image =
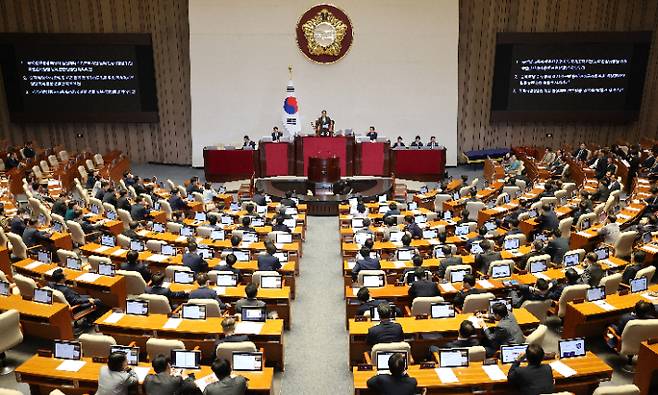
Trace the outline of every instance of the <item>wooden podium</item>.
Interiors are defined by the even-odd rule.
[[[324,158],[320,157],[309,157],[308,174],[308,181],[316,183],[333,183],[340,180],[340,165],[339,158],[335,157]]]

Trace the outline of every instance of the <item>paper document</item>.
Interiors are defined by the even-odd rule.
[[[145,237],[150,234],[150,231],[145,229],[143,230],[141,230],[137,232],[138,235],[142,237]]]
[[[179,326],[182,321],[182,319],[178,318],[169,318],[165,323],[163,326],[163,329],[175,329]]]
[[[175,239],[175,241],[178,243],[185,243],[187,240],[187,236],[180,236]]]
[[[477,282],[481,287],[486,289],[493,288],[494,288],[494,285],[490,282],[487,280],[478,280]]]
[[[93,283],[94,282],[99,278],[100,278],[100,275],[95,273],[84,273],[76,278],[75,280],[77,281]]]
[[[102,322],[110,324],[115,323],[116,323],[121,320],[124,316],[124,313],[120,313],[114,312],[112,313]]]
[[[557,360],[555,361],[554,361],[549,364],[553,370],[561,375],[566,378],[575,375],[577,372],[573,369],[562,362],[558,360]]]
[[[658,302],[658,297],[656,297],[649,295],[649,292],[644,292],[646,293],[642,293],[641,296],[651,302],[654,303]]]
[[[86,361],[72,360],[64,360],[60,365],[56,367],[56,370],[64,371],[77,372],[86,364]]]
[[[262,330],[264,323],[260,322],[253,322],[243,321],[245,322],[240,322],[235,325],[235,334],[260,334]]]
[[[436,368],[435,371],[439,379],[442,383],[451,383],[460,382],[451,368]]]
[[[219,380],[217,378],[214,374],[210,374],[195,381],[195,383],[200,390],[203,391],[206,387],[206,386],[215,382]]]
[[[152,254],[154,255],[150,255],[146,260],[148,261],[159,262],[164,262],[169,257],[161,254]]]
[[[114,247],[104,246],[100,246],[94,250],[94,252],[99,253],[105,252],[106,251]]]
[[[503,371],[502,371],[498,365],[482,365],[482,368],[488,376],[492,381],[507,380],[507,377]]]
[[[352,288],[352,292],[353,296],[357,296],[358,292],[360,288]]]
[[[606,311],[611,311],[616,309],[616,308],[608,303],[604,300],[598,300],[593,302],[591,302]]]
[[[150,367],[146,367],[134,366],[136,367],[132,367],[132,369],[136,374],[138,378],[139,384],[143,383],[151,368]]]
[[[481,322],[482,323],[481,319],[475,316],[472,316],[467,319],[467,320],[471,322],[476,329],[478,329],[482,328]]]
[[[219,296],[220,295],[224,295],[226,292],[226,287],[219,287],[217,286],[213,288]]]
[[[583,231],[581,231],[577,232],[578,235],[583,237],[587,237],[587,238],[591,237],[591,234],[587,232]]]
[[[440,286],[443,292],[457,292],[456,288],[450,283],[443,283],[445,284],[440,284]]]
[[[33,270],[40,266],[44,264],[44,263],[39,261],[35,261],[25,266],[24,268],[28,270]]]
[[[112,253],[111,255],[116,257],[117,256],[122,256],[123,254],[127,254],[128,250],[126,250],[121,248],[113,252]]]
[[[533,273],[533,277],[534,276],[537,278],[546,279],[544,280],[551,281],[551,278],[543,273],[544,272],[536,272],[538,273]]]

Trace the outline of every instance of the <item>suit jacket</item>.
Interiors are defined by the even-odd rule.
[[[537,217],[537,221],[539,224],[538,228],[540,231],[557,229],[559,226],[559,220],[555,212],[551,210],[547,213],[544,213]]]
[[[146,219],[149,213],[149,211],[141,204],[136,204],[131,207],[130,212],[131,216],[134,221],[142,221]]]
[[[605,272],[603,270],[600,265],[588,265],[584,270],[581,276],[583,283],[588,284],[593,287],[598,286],[601,279],[605,276]]]
[[[118,198],[116,208],[125,210],[129,212],[131,212],[131,217],[132,215],[132,206],[129,200],[126,196],[125,196]]]
[[[379,343],[383,343],[400,342],[404,340],[404,333],[401,325],[398,323],[390,321],[382,321],[377,325],[368,329],[367,340],[368,345],[372,346]]]
[[[31,227],[26,227],[22,235],[22,239],[27,247],[31,247],[42,243],[48,240],[45,233],[35,228]]]
[[[241,313],[242,307],[265,307],[266,303],[257,299],[241,298],[243,299],[238,300],[235,305],[235,312],[237,313]]]
[[[258,264],[258,270],[263,271],[275,271],[280,270],[282,266],[278,258],[269,254],[263,254],[259,255],[257,260]]]
[[[102,202],[111,204],[111,205],[116,207],[118,201],[114,192],[106,192],[103,197]]]
[[[160,295],[167,297],[170,301],[173,299],[182,299],[187,298],[187,294],[183,291],[178,292],[174,292],[167,288],[160,286],[149,286],[145,288],[145,293],[149,294]]]
[[[169,203],[173,211],[183,210],[187,208],[187,204],[185,202],[181,197],[176,195],[169,198]]]
[[[519,390],[519,393],[523,395],[535,395],[553,393],[554,389],[552,370],[550,366],[546,364],[542,364],[538,366],[530,365],[524,367],[520,367],[520,362],[515,361],[510,368],[508,375],[508,382]]]
[[[411,300],[415,299],[417,297],[429,297],[440,296],[440,292],[436,283],[426,279],[421,279],[413,282],[413,283],[409,289],[408,294]]]
[[[549,241],[546,247],[544,252],[550,255],[552,263],[561,263],[565,252],[569,250],[569,240],[564,237],[560,237]]]
[[[218,381],[210,384],[205,388],[203,395],[242,395],[246,393],[247,387],[247,383],[246,379],[242,376],[230,377],[232,376],[228,376]]]
[[[610,192],[609,188],[604,185],[600,185],[597,190],[591,197],[592,200],[597,201],[603,202],[607,201],[611,191]]]
[[[399,377],[396,377],[386,374],[375,375],[368,380],[367,383],[368,389],[380,395],[415,395],[417,392],[417,380],[405,374]]]
[[[630,281],[635,278],[636,275],[638,271],[642,269],[642,266],[639,264],[635,264],[631,265],[628,265],[623,272],[622,277],[622,282],[625,284],[630,284]]]
[[[129,387],[138,384],[138,376],[134,370],[128,371],[130,372],[122,371],[118,372],[109,370],[108,365],[103,365],[100,369],[100,373],[98,379],[98,387],[95,395],[127,395]]]
[[[586,149],[580,149],[580,148],[574,152],[574,155],[573,155],[576,160],[583,161],[587,159],[587,157],[588,153]]]
[[[11,219],[10,224],[10,231],[20,236],[22,236],[26,227],[25,223],[21,217],[17,216],[16,216]]]
[[[259,206],[264,206],[267,204],[265,196],[261,194],[255,193],[257,194],[254,194],[251,200]]]
[[[352,275],[353,279],[357,278],[359,271],[364,270],[379,270],[381,267],[379,259],[374,258],[370,257],[365,257],[362,259],[357,261],[355,265],[352,270]]]
[[[291,230],[287,225],[283,224],[276,224],[272,226],[272,231],[283,231],[281,232],[291,233]]]
[[[422,238],[423,232],[419,225],[415,223],[412,223],[406,227],[406,231],[409,232],[414,239],[418,239]]]
[[[369,131],[366,135],[370,140],[376,140],[378,136],[378,133],[373,131]]]
[[[85,295],[81,295],[72,289],[65,285],[59,284],[53,283],[55,282],[51,282],[47,285],[51,288],[61,292],[64,296],[68,303],[72,306],[83,304],[89,302],[89,296]]]
[[[452,341],[445,344],[442,348],[466,348],[480,345],[480,344],[477,338],[459,339]]]
[[[143,384],[144,391],[146,395],[176,395],[183,382],[182,376],[174,376],[165,372],[147,375]]]
[[[216,291],[207,287],[200,287],[190,292],[189,299],[208,299],[217,300],[221,309],[225,309],[226,305],[220,300]]]
[[[278,132],[273,132],[271,133],[272,141],[280,141],[280,139],[283,135],[284,134],[280,131]]]
[[[391,210],[389,209],[383,216],[383,218],[385,218],[392,215],[400,215],[401,213],[399,209]]]
[[[476,266],[481,273],[487,274],[490,265],[493,261],[502,259],[500,253],[492,251],[486,251],[485,253],[476,255],[475,260]]]
[[[65,216],[67,207],[65,202],[60,201],[56,201],[53,205],[51,211],[52,213],[57,214],[63,217]]]
[[[132,264],[128,262],[122,262],[120,266],[120,270],[132,271],[136,271],[141,275],[145,282],[149,282],[151,278],[151,272],[145,264],[141,262],[137,262],[136,264]]]
[[[199,254],[195,253],[190,253],[188,252],[183,255],[182,261],[183,265],[189,267],[195,274],[195,276],[201,272],[208,272],[208,267],[207,263]]]
[[[280,204],[287,207],[296,208],[297,206],[295,201],[291,199],[287,198],[283,198],[282,200],[281,198]]]

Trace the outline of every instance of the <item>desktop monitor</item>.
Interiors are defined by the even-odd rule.
[[[495,265],[497,266],[492,266],[491,271],[491,277],[494,279],[510,277],[512,273],[509,265]]]
[[[224,240],[225,238],[225,232],[222,230],[212,230],[210,234],[210,239],[214,241],[220,240]]]
[[[497,229],[498,227],[498,226],[495,221],[491,220],[486,222],[485,221],[484,225],[488,232],[489,231],[493,231]]]
[[[190,284],[194,283],[194,272],[190,271],[176,270],[173,273],[173,281],[174,283],[183,284]]]
[[[537,213],[536,209],[532,209],[528,211],[528,218],[533,218],[537,217],[538,214]]]
[[[200,369],[201,354],[201,350],[186,350],[176,349],[171,351],[171,363],[172,367],[180,369]]]
[[[455,312],[454,305],[449,302],[441,302],[439,303],[432,303],[430,307],[430,312],[431,318],[455,318]]]
[[[233,371],[262,371],[263,367],[263,352],[236,352],[238,351],[232,353],[232,362],[231,366]]]
[[[468,349],[444,349],[439,351],[439,359],[441,368],[446,368],[469,367],[469,354]]]
[[[117,218],[117,213],[113,211],[107,211],[106,214],[107,219],[112,220],[116,220]]]
[[[81,343],[77,341],[60,340],[58,339],[54,341],[53,357],[57,359],[80,360],[82,356],[81,347]]]
[[[127,359],[128,365],[132,366],[136,366],[139,364],[139,360],[140,348],[138,347],[134,347],[119,345],[112,345],[110,348],[110,353],[120,352],[125,354]]]
[[[62,232],[64,228],[61,222],[57,221],[53,221],[51,225],[53,231],[56,232]]]
[[[642,292],[646,291],[648,288],[648,280],[645,276],[630,280],[630,285],[631,293],[635,293]]]
[[[4,281],[0,281],[0,295],[3,296],[9,296],[10,294],[10,285],[9,283]]]
[[[608,247],[599,247],[594,250],[597,256],[597,260],[603,260],[608,259],[610,255],[610,251]]]
[[[466,269],[461,269],[459,270],[452,270],[450,273],[450,282],[453,283],[458,282],[462,282],[465,275],[470,273],[470,270]]]
[[[212,259],[214,256],[214,251],[206,246],[204,247],[199,247],[197,250],[197,252],[202,258],[207,259]]]
[[[130,243],[130,250],[138,252],[141,252],[145,250],[145,246],[143,241],[139,240],[131,240]]]
[[[509,345],[505,345],[501,346],[500,351],[501,363],[506,364],[512,363],[517,359],[519,355],[525,353],[528,346],[528,344],[513,344]]]
[[[590,302],[601,300],[605,299],[606,295],[605,292],[605,288],[604,286],[601,286],[597,287],[592,287],[586,290],[586,300]]]
[[[511,203],[510,202],[511,198],[509,194],[505,194],[507,195],[504,195],[503,200],[505,204]]]
[[[415,202],[408,202],[407,205],[407,210],[410,211],[414,211],[418,209],[418,204]]]
[[[116,244],[116,238],[112,235],[108,234],[105,234],[101,235],[101,245],[103,246],[110,247],[114,247]]]
[[[532,274],[546,271],[548,268],[547,262],[544,260],[537,260],[539,261],[534,261],[530,263],[530,273],[533,273]]]
[[[559,340],[558,344],[559,354],[559,359],[567,358],[584,356],[586,355],[585,344],[585,338],[573,338],[569,339]]]
[[[182,306],[181,318],[185,319],[202,320],[206,320],[206,305],[200,304],[196,304],[184,303]]]
[[[165,232],[166,228],[164,224],[156,222],[155,221],[152,225],[151,230],[152,232],[157,233],[161,233]]]
[[[265,306],[261,307],[242,307],[241,312],[241,321],[261,322],[265,322],[267,317],[266,308]]]
[[[275,243],[277,244],[281,244],[292,243],[292,234],[288,233],[275,233]]]
[[[126,306],[125,313],[128,314],[133,315],[148,316],[148,310],[149,304],[147,300],[128,299],[126,302]]]
[[[443,251],[443,246],[441,245],[439,245],[434,247],[433,254],[434,258],[444,258],[445,256],[444,252]]]
[[[468,234],[470,229],[470,228],[468,224],[462,224],[455,227],[455,235],[458,236],[464,236]]]
[[[106,276],[113,277],[115,274],[115,266],[112,264],[103,263],[99,263],[98,266],[98,274]]]
[[[73,270],[81,270],[82,266],[82,262],[81,259],[74,257],[70,257],[70,256],[66,258],[66,268]]]
[[[436,229],[424,229],[422,233],[423,240],[424,239],[434,239],[438,238],[438,230]]]
[[[50,251],[42,250],[38,250],[37,253],[37,260],[44,263],[51,263],[52,261],[52,254]]]
[[[282,251],[281,251],[273,254],[273,256],[277,257],[281,263],[288,262],[289,258],[288,252]]]
[[[481,246],[479,241],[478,241],[471,243],[470,253],[473,254],[480,254],[484,252],[484,251]]]
[[[262,275],[260,278],[260,288],[278,289],[282,288],[282,276],[278,275]]]
[[[229,210],[232,211],[239,211],[241,208],[240,204],[237,202],[231,202]]]
[[[512,304],[512,298],[495,298],[490,301],[489,309],[489,313],[493,315],[493,306],[497,305],[498,304],[505,304],[508,311],[509,312],[511,312],[513,307]]]
[[[242,236],[242,242],[245,243],[253,243],[258,241],[258,236],[256,233],[250,232],[244,232]]]
[[[404,369],[407,370],[408,352],[405,350],[398,351],[385,351],[377,352],[376,357],[376,366],[378,371],[389,371],[389,366],[388,362],[391,356],[395,354],[403,354],[404,356],[405,365]]]
[[[460,195],[459,192],[454,192],[452,196],[453,200],[458,200],[460,199]]]
[[[565,268],[566,268],[578,265],[580,260],[580,257],[578,253],[573,253],[569,254],[565,254],[563,257],[563,264]]]
[[[294,218],[288,218],[290,219],[285,219],[283,223],[291,229],[294,229],[296,226],[296,219]]]
[[[384,287],[385,283],[385,275],[381,274],[377,275],[363,275],[362,278],[363,286],[366,287]]]
[[[233,218],[230,216],[221,216],[221,224],[226,225],[231,225],[235,222],[233,222]]]
[[[207,220],[207,216],[205,212],[196,212],[194,218],[194,220],[199,221],[205,221]]]
[[[46,304],[52,304],[53,302],[53,292],[52,290],[44,289],[36,289],[34,290],[33,299],[31,299],[35,302]]]
[[[443,219],[446,220],[450,220],[452,217],[452,212],[450,211],[444,211],[443,214]]]
[[[157,211],[161,209],[161,205],[160,201],[156,201],[155,203],[154,201],[153,209]]]
[[[238,280],[238,274],[220,273],[218,274],[217,275],[216,286],[223,287],[233,287],[237,286]]]

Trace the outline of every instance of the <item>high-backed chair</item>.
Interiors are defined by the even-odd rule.
[[[165,267],[165,275],[169,281],[173,281],[174,276],[174,272],[179,271],[193,272],[191,271],[193,270],[189,267],[184,265],[169,265]]]
[[[504,192],[503,193],[499,195],[496,199],[495,204],[497,206],[501,206],[505,204],[506,200],[506,199],[510,197],[510,195]]]
[[[486,349],[482,346],[470,346],[472,347],[468,347],[468,356],[469,362],[483,362],[486,358]]]
[[[88,262],[93,272],[98,272],[99,264],[101,263],[105,264],[112,265],[112,263],[111,259],[107,257],[95,256],[94,257],[93,255],[88,257]]]
[[[363,277],[366,275],[383,275],[384,277],[384,287],[386,284],[386,273],[382,270],[362,270],[358,272],[357,281],[359,285],[359,286],[363,286]]]
[[[443,202],[450,201],[453,197],[447,194],[436,194],[434,200],[434,210],[440,212],[444,211],[443,210]]]
[[[5,375],[14,371],[14,368],[6,365],[5,356],[6,358],[5,352],[23,342],[23,335],[21,329],[19,312],[12,309],[0,314],[0,332],[2,335],[0,338],[0,375]]]
[[[117,344],[116,340],[111,336],[99,334],[94,334],[84,333],[79,336],[79,340],[81,344],[83,357],[93,357],[106,358],[110,354],[110,350],[112,346]]]
[[[519,193],[520,195],[521,189],[517,186],[504,186],[503,189],[503,193],[507,194],[512,198],[516,197]]]
[[[563,290],[558,303],[558,307],[557,316],[562,319],[566,313],[566,309],[567,303],[576,299],[583,299],[586,297],[586,293],[590,286],[586,284],[578,284],[574,285],[566,286]]]
[[[82,246],[86,244],[86,236],[80,224],[74,221],[69,220],[65,222],[69,230],[73,244],[77,247]]]
[[[115,206],[109,203],[103,203],[103,206],[105,213],[109,213],[110,212],[114,213],[116,219],[117,217],[118,219],[118,214],[116,210]]]
[[[167,231],[171,233],[177,234],[181,234],[180,233],[183,227],[183,225],[178,223],[172,222],[167,222],[166,227]]]
[[[526,269],[529,270],[532,264],[532,263],[537,262],[546,261],[544,262],[550,263],[551,261],[551,256],[547,254],[543,254],[541,255],[535,256],[528,258],[527,262],[526,263]]]
[[[213,230],[212,228],[205,226],[200,226],[196,228],[197,234],[199,237],[206,238],[210,238],[211,234]]]
[[[380,343],[373,345],[369,357],[371,361],[365,360],[371,364],[376,364],[377,358],[378,353],[383,352],[407,352],[407,355],[411,356],[411,347],[409,343],[405,342],[393,342],[389,343]],[[369,354],[365,353],[366,357]]]
[[[59,163],[56,156],[51,154],[51,155],[48,156],[48,161],[50,166],[54,168],[58,166],[59,164]]]
[[[131,240],[129,237],[122,234],[118,234],[120,235],[117,235],[117,244],[123,249],[130,249],[130,246]]]
[[[607,295],[615,294],[618,290],[620,286],[622,279],[622,274],[623,273],[619,272],[614,274],[608,275],[602,278],[599,283],[599,286],[604,286],[606,294]]]
[[[474,313],[478,311],[488,311],[489,309],[490,301],[496,297],[490,292],[485,293],[473,294],[466,296],[462,309],[462,313]]]
[[[116,274],[124,277],[126,282],[126,292],[128,296],[135,296],[140,295],[144,293],[146,287],[146,283],[143,278],[138,272],[134,271],[120,270],[116,270]]]
[[[6,235],[12,248],[12,256],[18,259],[27,259],[28,248],[27,247],[20,236],[9,231]]]
[[[629,367],[632,368],[632,360],[634,356],[638,354],[641,342],[654,338],[658,332],[658,319],[647,319],[643,320],[637,319],[628,322],[620,336],[618,343],[618,350],[619,354],[628,358]],[[632,370],[627,368],[623,370],[631,371]]]
[[[514,265],[514,261],[510,259],[503,259],[501,260],[496,260],[491,262],[489,266],[487,275],[490,276],[492,275],[494,268],[502,266],[504,267],[505,266],[509,267],[509,274],[513,273]]]
[[[444,302],[443,297],[437,296],[433,297],[417,297],[413,299],[411,309],[411,314],[414,316],[424,315],[429,315],[431,312],[431,305],[434,303],[439,303]]]
[[[633,249],[633,245],[639,233],[635,231],[626,231],[621,233],[614,244],[615,256],[616,257],[623,259],[630,257]]]
[[[127,210],[121,209],[117,209],[117,213],[119,217],[119,219],[123,222],[124,230],[125,230],[129,229],[130,225],[133,221],[131,215]]]
[[[101,154],[100,153],[96,153],[93,157],[93,160],[96,165],[99,166],[99,167],[104,165],[104,160]]]
[[[169,179],[167,179],[166,182],[169,187],[169,190],[172,191],[176,190],[177,188],[176,184],[171,180]]]
[[[582,223],[588,220],[591,226],[596,221],[597,215],[594,213],[587,213],[587,214],[580,215],[577,222],[576,223],[576,228],[577,230],[581,230]]]
[[[172,218],[173,211],[168,201],[163,199],[158,200],[158,201],[160,205],[160,209],[164,212],[167,219],[167,220],[171,220]]]
[[[536,344],[541,345],[548,331],[548,327],[545,325],[539,325],[535,330],[526,337],[526,343],[531,344]]]
[[[24,276],[20,274],[16,274],[12,277],[14,282],[19,291],[19,292],[23,299],[28,300],[32,300],[35,291],[38,287],[36,283],[32,278]]]
[[[527,238],[525,234],[521,233],[516,233],[518,234],[506,235],[504,239],[506,240],[511,239],[519,239],[519,246],[521,246],[525,244],[527,240]]]
[[[280,276],[279,272],[273,271],[266,271],[256,270],[258,271],[254,271],[252,275],[251,282],[255,284],[260,287],[261,283],[261,277],[264,276]]]
[[[148,310],[149,314],[164,314],[168,315],[172,313],[171,307],[169,301],[166,296],[153,294],[142,293],[136,298],[148,301]]]
[[[461,265],[452,265],[447,267],[444,276],[444,278],[450,280],[452,271],[455,271],[466,270],[470,273],[472,273],[472,266],[463,264]]]
[[[68,161],[70,158],[69,154],[66,150],[62,150],[58,152],[59,159],[63,162],[68,162]]]
[[[92,171],[96,170],[96,166],[95,165],[91,159],[86,159],[85,162],[86,167],[88,171]]]
[[[469,214],[469,218],[474,218],[472,219],[478,218],[478,214],[480,210],[482,210],[486,207],[485,203],[478,201],[471,201],[466,203],[466,210],[467,210]]]
[[[638,270],[638,271],[635,276],[635,279],[643,277],[647,277],[648,282],[651,282],[654,276],[656,271],[656,267],[654,266],[648,266],[648,267]]]
[[[637,386],[633,384],[615,385],[601,385],[593,392],[593,395],[640,395],[640,390]]]
[[[156,240],[150,239],[146,241],[146,248],[150,251],[156,253],[160,253],[162,248],[162,245],[166,244],[166,242],[161,240]]]
[[[187,303],[193,304],[204,305],[206,306],[206,317],[222,317],[221,309],[218,301],[214,299],[189,299]]]
[[[218,359],[225,359],[231,361],[232,359],[232,354],[235,352],[257,352],[257,347],[253,342],[249,341],[244,341],[242,342],[223,342],[218,345],[215,351],[216,357]]]
[[[524,308],[532,314],[542,323],[546,318],[549,307],[550,309],[551,302],[550,300],[542,301],[533,301],[529,300],[522,303],[521,308]]]
[[[65,264],[67,260],[69,257],[77,259],[79,257],[78,256],[75,252],[63,249],[57,249],[56,253],[60,262],[60,263]]]
[[[562,184],[562,189],[566,191],[567,193],[567,195],[571,195],[576,190],[577,186],[575,183],[570,182],[566,182]]]
[[[568,217],[561,220],[560,221],[558,227],[561,233],[561,237],[568,238],[570,237],[572,224],[573,224],[573,217]]]
[[[147,358],[151,361],[157,356],[161,354],[167,356],[171,355],[171,351],[177,349],[185,349],[185,345],[182,341],[178,340],[169,339],[153,338],[149,338],[146,343]]]
[[[0,395],[23,395],[23,392],[16,390],[10,389],[0,388]],[[57,390],[55,390],[49,394],[50,395],[65,395],[59,391]],[[61,393],[58,394],[53,394],[54,391],[57,391]],[[2,375],[1,372],[0,375]]]
[[[81,179],[86,180],[87,180],[88,176],[88,173],[85,167],[81,165],[79,166],[78,167],[78,171],[80,175]]]

